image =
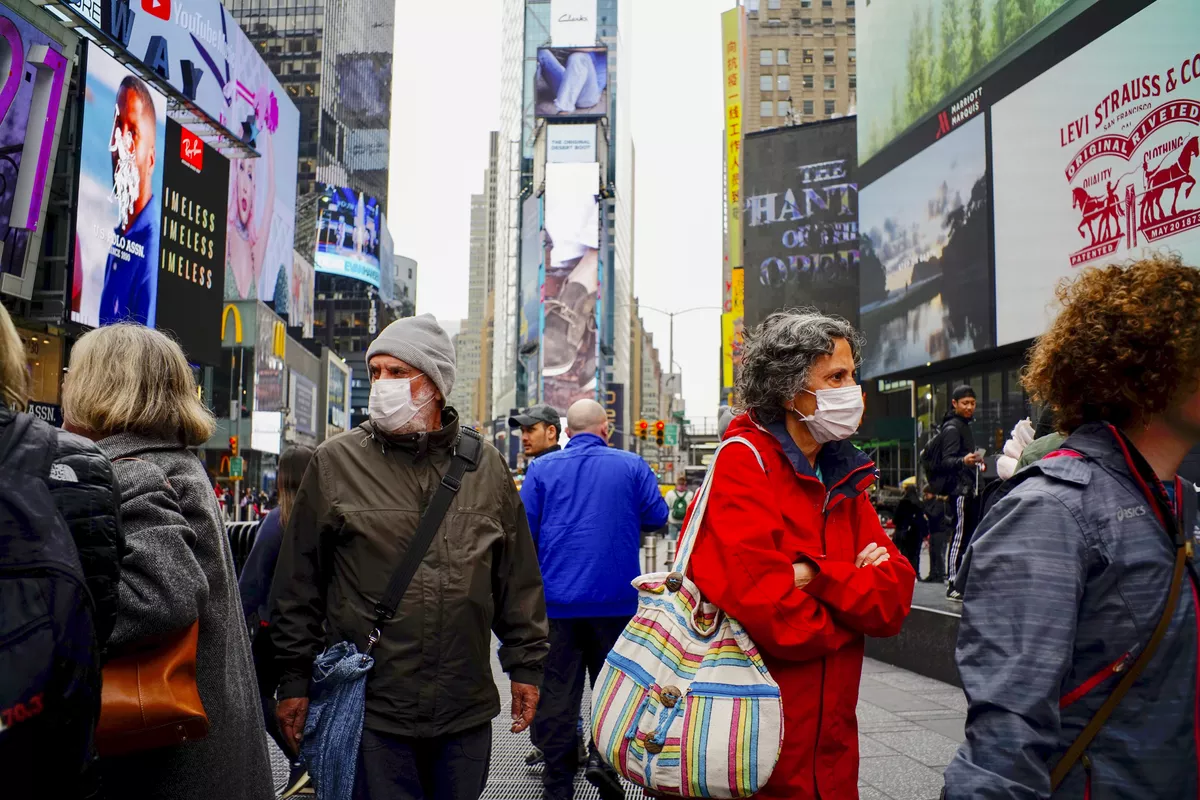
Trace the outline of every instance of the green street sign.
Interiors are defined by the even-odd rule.
[[[234,479],[240,479],[243,477],[244,459],[239,456],[230,457],[229,471],[230,477]]]
[[[669,423],[665,425],[664,432],[664,445],[674,447],[678,446],[679,436],[679,425],[674,423]]]

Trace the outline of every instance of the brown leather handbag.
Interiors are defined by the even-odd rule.
[[[162,640],[157,640],[152,648],[141,649],[115,657],[103,666],[102,708],[96,735],[97,747],[101,756],[123,755],[174,745],[205,738],[209,728],[208,719],[199,695],[196,679],[197,650],[199,625],[197,621]]]

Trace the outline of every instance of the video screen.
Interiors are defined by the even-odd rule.
[[[318,272],[355,278],[379,288],[381,281],[380,269],[381,215],[377,200],[351,188],[322,184],[322,194],[318,201],[317,245],[315,265]]]
[[[989,210],[986,168],[985,117],[979,116],[862,190],[860,201],[860,328],[866,339],[861,375],[867,379],[993,347],[992,308],[993,288],[990,281]]]
[[[608,66],[607,49],[602,47],[582,47],[578,48],[542,48],[537,51],[537,69],[534,77],[535,113],[537,117],[556,119],[603,117],[608,114]]]

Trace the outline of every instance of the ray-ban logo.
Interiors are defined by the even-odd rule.
[[[199,174],[203,169],[204,143],[200,138],[186,129],[181,130],[181,160]]]

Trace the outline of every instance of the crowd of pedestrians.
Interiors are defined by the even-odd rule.
[[[1023,384],[1043,412],[1010,450],[1001,481],[981,493],[982,457],[971,432],[976,396],[964,385],[923,456],[928,482],[906,486],[889,539],[869,498],[876,465],[850,442],[864,418],[863,389],[855,382],[863,340],[850,323],[809,310],[774,313],[747,336],[737,390],[741,409],[722,421],[724,442],[698,489],[682,478],[665,498],[645,460],[609,446],[605,408],[586,398],[566,411],[538,405],[512,416],[528,459],[519,492],[505,460],[447,405],[456,374],[452,341],[429,315],[395,321],[369,346],[370,420],[316,448],[291,447],[280,456],[276,498],[216,489],[195,453],[215,432],[181,348],[163,332],[124,323],[87,332],[74,346],[63,390],[63,430],[21,412],[30,396],[23,349],[7,313],[0,309],[0,767],[5,798],[272,798],[268,736],[294,760],[286,793],[366,800],[477,800],[490,774],[493,718],[504,712],[514,734],[530,730],[547,800],[571,799],[579,772],[608,800],[625,797],[621,777],[643,783],[688,763],[678,794],[707,797],[695,781],[763,774],[756,798],[857,798],[857,705],[866,638],[899,634],[911,608],[922,539],[931,539],[931,580],[963,603],[956,656],[969,707],[965,742],[944,774],[946,798],[1186,797],[1199,792],[1200,607],[1194,554],[1200,530],[1196,487],[1182,476],[1200,444],[1200,278],[1177,259],[1156,256],[1129,266],[1086,270],[1060,289],[1061,314],[1031,350]],[[638,616],[646,606],[667,610],[701,640],[718,612],[737,622],[699,658]],[[622,708],[580,709],[589,683],[599,704],[651,670],[615,652],[631,639],[669,666],[672,682],[647,680]],[[760,699],[778,700],[783,734],[776,758],[755,739],[717,754],[709,740],[757,726]],[[239,580],[226,534],[230,507],[246,502],[264,517]],[[642,536],[666,525],[681,545],[674,572],[639,577]],[[733,682],[688,683],[711,664],[759,671],[755,692]],[[502,709],[490,666],[495,655],[511,682],[512,708]],[[627,727],[615,747],[597,747],[614,718]]]

